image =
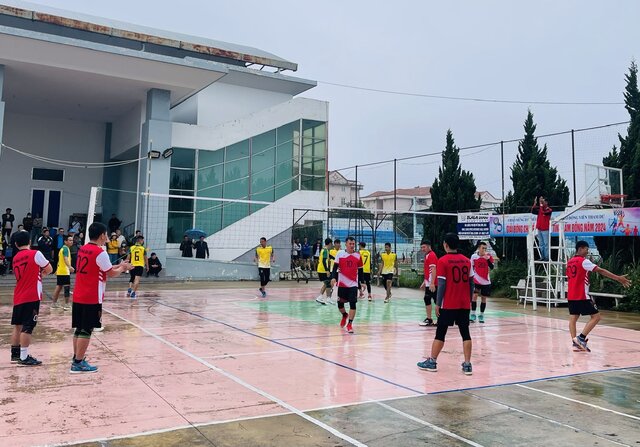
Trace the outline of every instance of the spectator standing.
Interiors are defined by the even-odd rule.
[[[193,243],[191,239],[189,237],[185,235],[183,240],[179,248],[182,254],[181,255],[182,257],[191,258],[193,257]]]
[[[41,234],[42,231],[43,221],[39,214],[37,213],[36,213],[33,219],[33,229],[31,235],[31,244],[35,243]]]
[[[37,242],[38,250],[43,254],[47,261],[53,265],[53,250],[54,246],[53,239],[50,237],[48,228],[44,227],[42,231],[42,235],[39,238]]]
[[[13,229],[13,222],[15,221],[15,217],[12,213],[12,209],[7,207],[5,214],[2,215],[2,239],[6,239],[6,242],[9,243],[11,234]]]
[[[204,236],[200,236],[199,241],[195,242],[194,247],[196,251],[195,257],[199,259],[204,259],[209,258],[209,251],[207,242],[205,240]]]
[[[111,216],[110,220],[108,222],[109,231],[112,233],[116,231],[116,230],[120,228],[122,221],[117,218],[115,213],[114,212]]]
[[[22,221],[23,229],[29,233],[30,235],[30,241],[34,240],[33,239],[33,234],[34,220],[31,213],[27,213],[25,217],[24,217]]]
[[[120,245],[119,245],[116,232],[112,232],[110,236],[110,240],[107,244],[107,252],[111,262],[113,266],[118,262]]]

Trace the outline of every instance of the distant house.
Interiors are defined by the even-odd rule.
[[[334,207],[358,207],[361,203],[360,192],[363,187],[361,183],[358,183],[354,180],[348,179],[338,171],[329,171],[329,206]]]

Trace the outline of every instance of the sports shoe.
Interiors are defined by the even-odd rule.
[[[131,294],[129,295],[131,299],[131,300],[135,300],[137,299],[137,295],[136,292],[131,292]]]
[[[384,299],[384,303],[389,303],[390,301],[390,295],[388,296]]]
[[[64,304],[62,307],[64,311],[68,311],[72,309],[72,307],[68,304]]]
[[[353,334],[354,333],[353,328],[351,323],[348,323],[346,327],[346,331],[349,333]]]
[[[30,355],[28,355],[26,359],[22,360],[18,360],[18,366],[39,366],[43,363]]]
[[[470,313],[470,322],[475,322],[476,320],[476,314],[474,313]]]
[[[578,336],[573,339],[573,340],[575,344],[578,344],[581,349],[588,352],[591,352],[590,348],[587,345],[587,339],[584,339],[579,336]]]
[[[98,328],[94,328],[93,331],[94,332],[103,332],[105,330],[105,326],[104,325],[100,325],[102,326]]]
[[[344,328],[347,322],[348,317],[347,316],[343,316],[340,323],[340,327],[343,328]]]
[[[21,360],[20,359],[19,353],[17,356],[12,354],[11,357],[11,363],[17,363]]]
[[[470,362],[463,362],[461,366],[462,366],[462,372],[466,375],[472,375],[472,366]]]
[[[420,369],[432,372],[437,372],[437,363],[435,359],[431,358],[427,358],[426,360],[422,362],[418,362],[417,365]]]
[[[481,313],[478,317],[478,322],[480,323],[482,323],[486,322],[484,320],[484,315]]]
[[[316,297],[315,301],[320,304],[325,305],[327,304],[323,298],[323,296],[322,295],[318,295],[320,296]]]
[[[93,373],[98,371],[98,367],[90,365],[87,361],[83,359],[81,362],[77,363],[73,362],[70,369],[70,373],[74,374],[81,373]]]
[[[266,298],[267,294],[265,290],[262,290],[261,293],[262,298]]]
[[[132,288],[128,288],[127,293],[127,297],[130,297],[132,293],[133,289],[132,291]]]
[[[371,302],[373,301],[373,299],[372,295],[369,295],[368,297],[368,301]]]
[[[575,342],[577,341],[572,340],[572,349],[576,352],[582,352],[583,350],[581,346],[577,343]]]
[[[53,302],[51,305],[51,307],[52,309],[56,309],[61,307],[57,302]]]
[[[434,326],[434,323],[432,319],[430,318],[426,318],[421,322],[418,324],[421,326]]]

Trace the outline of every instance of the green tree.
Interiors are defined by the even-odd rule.
[[[439,169],[439,174],[431,187],[431,198],[432,202],[430,210],[436,212],[454,212],[479,210],[481,201],[476,195],[476,187],[473,173],[461,169],[459,149],[455,144],[452,132],[448,130],[446,136],[446,146],[442,154],[442,163]],[[446,232],[456,232],[457,217],[450,216],[426,216],[424,220],[424,237],[430,239],[436,251],[441,252],[441,243]]]

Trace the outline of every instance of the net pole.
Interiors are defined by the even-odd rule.
[[[90,225],[94,222],[96,206],[97,201],[98,187],[91,187],[89,199],[89,203],[87,215],[87,223],[86,225],[88,229]],[[89,243],[89,238],[85,236],[85,243]]]
[[[571,131],[571,138],[572,160],[572,167],[573,183],[574,201],[574,205],[578,204],[577,203],[576,180],[576,174],[575,151],[575,133],[573,129]]]

